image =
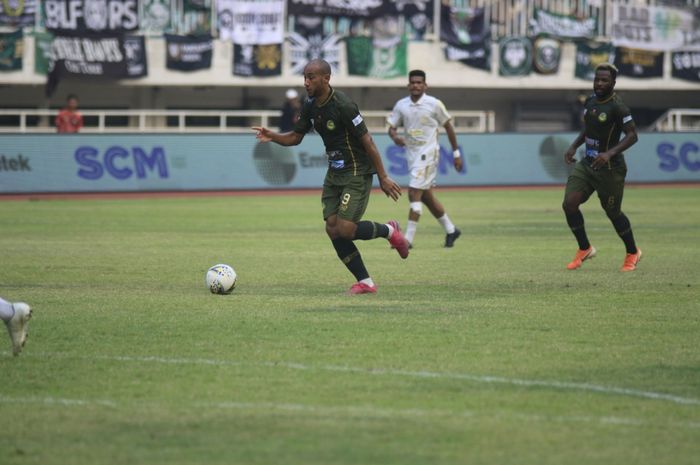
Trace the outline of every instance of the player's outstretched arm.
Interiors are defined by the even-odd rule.
[[[377,148],[370,134],[367,132],[361,137],[361,141],[365,149],[376,169],[381,189],[389,197],[396,201],[401,195],[401,187],[392,179],[387,174]]]
[[[256,131],[256,138],[261,142],[269,142],[271,141],[284,146],[289,146],[298,145],[303,140],[304,134],[299,133],[292,131],[281,134],[270,130],[264,127],[251,127],[252,130]]]

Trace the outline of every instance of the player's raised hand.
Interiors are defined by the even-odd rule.
[[[256,131],[256,138],[261,142],[268,142],[272,140],[271,136],[270,135],[270,130],[264,127],[252,127],[251,129],[255,131]]]
[[[383,192],[389,197],[396,201],[401,195],[401,188],[394,180],[387,176],[383,178],[379,178],[380,186]]]

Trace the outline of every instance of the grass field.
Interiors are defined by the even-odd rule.
[[[318,193],[294,195],[86,200],[0,201],[0,297],[30,302],[36,311],[25,352],[13,359],[7,337],[0,341],[0,464],[373,464],[698,464],[700,449],[700,187],[628,188],[623,203],[645,257],[636,273],[619,273],[625,249],[594,198],[584,208],[590,238],[600,254],[574,273],[564,269],[576,248],[561,211],[562,189],[522,190],[442,191],[438,194],[463,232],[454,249],[442,249],[443,234],[437,222],[425,215],[409,260],[402,261],[383,239],[357,243],[380,292],[376,295],[345,296],[353,278],[340,263],[323,231]],[[235,267],[240,277],[236,291],[230,296],[211,295],[203,285],[206,268],[221,261]],[[408,208],[405,196],[398,205],[376,192],[365,218],[382,222],[395,217],[404,223]]]

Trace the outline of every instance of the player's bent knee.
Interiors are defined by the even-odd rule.
[[[422,202],[410,202],[410,209],[416,214],[420,216],[422,213]]]

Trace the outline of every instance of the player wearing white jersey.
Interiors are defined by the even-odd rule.
[[[448,111],[440,100],[425,93],[427,87],[425,71],[413,69],[409,74],[408,90],[410,95],[398,101],[387,119],[389,126],[388,134],[396,145],[406,148],[410,172],[409,193],[410,208],[405,237],[412,245],[424,203],[445,230],[445,247],[452,247],[456,239],[461,235],[461,231],[451,222],[443,206],[433,193],[439,161],[440,152],[438,139],[440,127],[444,127],[453,151],[455,170],[462,171],[462,160]],[[404,126],[404,137],[399,136],[397,127]]]

